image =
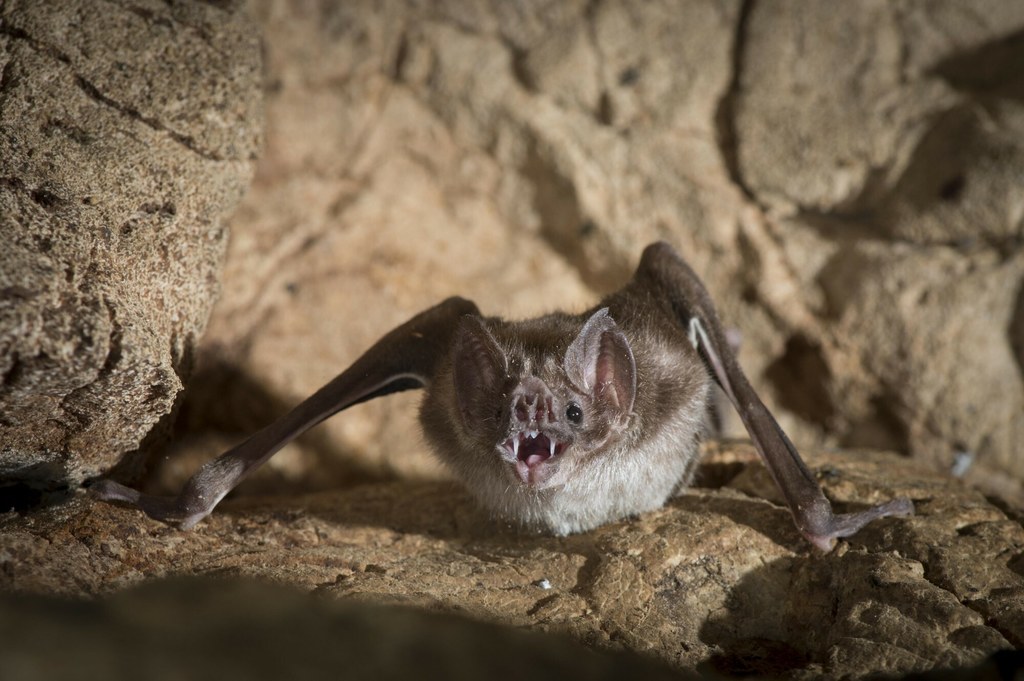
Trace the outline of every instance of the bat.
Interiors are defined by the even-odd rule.
[[[713,379],[735,407],[760,455],[785,498],[800,533],[816,547],[829,552],[838,538],[849,536],[876,518],[912,515],[913,502],[903,497],[853,513],[835,514],[814,476],[739,367],[708,293],[697,275],[666,242],[647,246],[632,280],[584,314],[555,313],[522,322],[482,316],[474,303],[454,296],[426,310],[385,335],[351,366],[288,413],[198,470],[176,497],[150,496],[111,480],[98,480],[90,490],[103,500],[130,503],[156,519],[188,529],[207,516],[231,489],[291,440],[336,413],[361,402],[408,389],[425,388],[419,417],[429,445],[485,509],[528,528],[564,536],[657,508],[693,476]]]

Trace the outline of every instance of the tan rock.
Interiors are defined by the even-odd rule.
[[[0,479],[46,486],[73,485],[109,469],[144,440],[173,407],[216,294],[227,235],[222,221],[249,181],[260,135],[259,47],[254,26],[236,4],[170,6],[157,2],[113,3],[99,10],[91,1],[70,1],[5,5],[0,18],[0,229],[4,243],[0,273]]]
[[[639,655],[591,650],[567,638],[480,623],[464,617],[421,612],[414,609],[351,603],[343,605],[254,581],[219,579],[168,579],[95,603],[71,603],[56,599],[0,597],[0,676],[26,681],[59,679],[216,678],[220,679],[275,680],[300,671],[303,679],[402,680],[413,678],[475,681],[479,679],[670,679],[691,678]],[[54,641],[61,641],[60,655],[53,654]]]
[[[139,512],[100,503],[82,496],[62,506],[0,520],[0,586],[5,591],[85,596],[105,595],[167,576],[253,577],[290,585],[335,600],[409,605],[550,633],[564,634],[591,646],[644,652],[685,671],[704,663],[727,673],[777,673],[793,678],[838,678],[972,665],[998,650],[1024,644],[1024,580],[1019,559],[1024,549],[1021,522],[962,485],[885,454],[809,455],[827,494],[841,508],[853,508],[904,493],[917,501],[917,517],[876,522],[826,556],[816,552],[798,535],[788,511],[773,501],[774,486],[761,464],[744,464],[754,453],[746,446],[716,446],[702,475],[729,481],[728,486],[688,490],[659,511],[583,534],[562,538],[522,534],[489,519],[462,490],[448,483],[404,482],[365,485],[338,492],[229,500],[192,532],[182,532],[149,520]]]
[[[1024,170],[1024,108],[1020,107],[1022,46],[1014,37],[1024,23],[1024,7],[1013,3],[988,2],[966,17],[952,4],[913,3],[898,6],[890,3],[845,4],[840,7],[785,2],[753,5],[743,27],[733,103],[736,149],[734,177],[776,222],[777,242],[760,240],[757,249],[774,251],[802,287],[760,298],[790,323],[784,347],[764,376],[776,391],[779,404],[845,446],[867,444],[909,452],[946,469],[960,453],[976,460],[972,480],[1021,499],[1024,396],[1021,292],[1024,288],[1024,214],[1020,178]],[[801,323],[785,312],[791,308],[810,312],[810,323]]]
[[[669,238],[704,277],[729,324],[742,330],[741,362],[797,443],[882,447],[914,455],[945,471],[957,460],[974,462],[969,479],[1019,500],[1024,469],[1018,453],[1024,441],[1024,256],[1021,249],[1020,150],[1019,46],[1007,38],[1024,24],[1018,5],[997,2],[967,22],[950,6],[876,4],[807,8],[791,3],[609,3],[387,3],[347,3],[314,11],[268,0],[253,5],[266,33],[269,126],[267,150],[252,191],[233,220],[224,293],[203,344],[181,431],[202,440],[203,456],[164,472],[163,490],[174,487],[205,458],[274,417],[330,379],[392,326],[453,292],[473,299],[489,314],[528,316],[558,308],[579,309],[626,281],[644,245],[657,238]],[[417,397],[405,395],[359,407],[282,453],[259,485],[325,488],[370,475],[436,479],[443,474],[422,449],[413,417]]]

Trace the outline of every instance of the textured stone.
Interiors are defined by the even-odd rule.
[[[629,677],[668,679],[691,678],[635,654],[596,652],[564,637],[513,630],[451,615],[440,615],[404,608],[335,603],[258,582],[222,579],[165,580],[97,603],[71,603],[54,599],[0,597],[0,676],[21,681],[52,679],[166,679],[197,678],[275,680],[300,672],[304,679],[400,680],[409,679],[619,679]],[[61,655],[53,655],[54,640],[61,641]]]
[[[791,678],[839,678],[973,665],[998,650],[1024,645],[1024,531],[1019,520],[962,485],[885,454],[823,455],[811,452],[809,458],[828,494],[841,508],[854,508],[904,493],[917,501],[918,516],[874,523],[827,555],[818,554],[800,537],[787,510],[772,500],[778,492],[748,445],[713,447],[700,477],[719,486],[690,489],[658,511],[564,539],[519,533],[486,517],[464,491],[446,482],[399,482],[365,485],[338,492],[228,500],[192,532],[181,532],[148,519],[140,513],[79,497],[62,506],[0,519],[0,588],[5,591],[83,596],[110,595],[131,586],[171,576],[249,577],[288,584],[328,599],[413,606],[569,637],[592,646],[646,653],[685,671],[703,664],[727,673],[781,674]]]
[[[235,3],[169,5],[158,2],[67,2],[0,3],[0,229],[4,244],[0,276],[0,481],[52,486],[73,485],[107,470],[141,442],[171,410],[216,294],[227,235],[223,220],[249,181],[261,131],[260,59],[256,28]]]
[[[1024,77],[1018,67],[1024,57],[1024,5],[995,1],[966,7],[944,2],[860,3],[836,7],[794,2],[752,4],[743,27],[733,105],[736,151],[734,178],[777,225],[778,253],[801,288],[767,302],[778,311],[788,307],[808,313],[806,323],[781,329],[787,337],[775,371],[764,375],[777,391],[779,403],[845,445],[870,444],[909,452],[947,468],[959,451],[973,456],[978,465],[971,480],[1020,498],[1024,412],[1021,293],[1024,289],[1024,144]]]

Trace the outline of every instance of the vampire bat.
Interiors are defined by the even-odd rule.
[[[756,447],[786,499],[799,531],[824,552],[877,517],[912,514],[913,504],[904,497],[854,513],[834,514],[815,478],[738,366],[706,289],[693,271],[667,243],[649,245],[631,282],[581,315],[557,313],[517,323],[481,315],[473,302],[453,297],[419,314],[383,337],[350,367],[283,417],[199,469],[176,498],[147,495],[107,479],[92,486],[100,498],[134,503],[151,517],[189,529],[207,515],[232,488],[292,439],[332,415],[356,404],[405,389],[426,388],[419,416],[429,444],[486,509],[526,526],[560,534],[583,531],[610,521],[657,508],[693,475],[712,378],[736,408]]]

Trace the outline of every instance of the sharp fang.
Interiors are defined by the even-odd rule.
[[[512,438],[513,448],[514,457],[518,458],[518,452],[520,443],[520,439],[517,435]]]
[[[550,455],[552,458],[555,454],[555,444],[554,440],[549,439],[549,447]]]

